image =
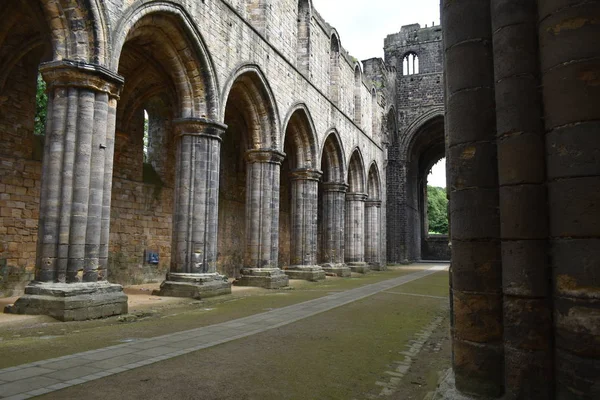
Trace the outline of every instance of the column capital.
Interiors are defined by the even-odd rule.
[[[274,149],[260,149],[258,150],[251,150],[247,151],[245,156],[248,163],[252,164],[255,163],[262,163],[281,164],[285,158],[286,154]]]
[[[382,201],[378,200],[366,200],[365,203],[365,207],[371,208],[369,207],[375,207],[380,208],[382,205]]]
[[[327,183],[323,183],[323,190],[326,192],[337,192],[346,193],[348,189],[348,185],[342,182],[325,182]]]
[[[346,200],[351,201],[358,201],[365,202],[368,196],[367,194],[363,193],[355,192],[351,192],[353,193],[347,193],[346,196]]]
[[[307,168],[302,169],[297,169],[291,172],[290,176],[292,180],[300,180],[319,181],[323,174],[321,171],[313,169]]]
[[[124,83],[124,78],[104,67],[98,65],[68,60],[62,60],[43,63],[40,68],[40,72],[47,83],[49,87],[76,87],[95,91],[108,93],[112,97],[118,99]]]
[[[218,122],[203,118],[181,118],[173,121],[177,139],[186,136],[196,136],[207,137],[213,139],[222,140],[221,136],[227,128],[227,125]]]

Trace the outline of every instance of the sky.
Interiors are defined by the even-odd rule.
[[[441,0],[313,0],[313,6],[329,24],[336,28],[340,36],[342,45],[351,55],[360,60],[376,57],[383,57],[383,42],[386,36],[400,31],[401,26],[418,23],[422,26],[440,25],[439,5]],[[432,168],[432,172],[427,179],[430,186],[446,187],[445,159],[443,159]]]

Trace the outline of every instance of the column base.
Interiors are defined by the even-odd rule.
[[[242,286],[259,287],[269,289],[276,289],[288,286],[289,284],[289,278],[280,268],[243,268],[241,271],[241,277],[233,282],[237,286]]]
[[[231,294],[231,286],[226,277],[217,273],[201,274],[175,273],[168,273],[166,279],[161,285],[159,290],[155,290],[152,294],[157,296],[189,298],[200,299],[213,297],[223,295]]]
[[[387,266],[381,263],[377,262],[378,263],[370,263],[368,264],[370,269],[374,271],[385,271],[387,270]]]
[[[322,267],[317,265],[313,266],[300,265],[298,266],[292,266],[287,269],[284,269],[284,273],[291,279],[305,280],[314,282],[324,280],[326,279],[326,274]]]
[[[364,262],[351,262],[346,264],[348,265],[348,266],[352,272],[364,274],[370,272],[370,268],[368,264]]]
[[[128,313],[127,297],[124,293],[121,285],[106,282],[90,283],[43,283],[33,281],[25,289],[25,295],[21,297],[12,305],[5,308],[4,313],[39,315],[49,315],[61,321],[80,321],[103,318]]]
[[[326,275],[332,276],[345,277],[350,277],[351,275],[351,269],[347,266],[344,264],[338,264],[329,263],[325,264],[320,265],[324,271],[325,271]]]

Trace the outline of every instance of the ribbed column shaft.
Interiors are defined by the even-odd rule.
[[[221,135],[225,130],[224,126],[202,119],[175,120],[175,128],[178,135],[175,195],[175,206],[173,228],[173,241],[171,263],[171,273],[216,273],[217,251],[219,178]]]
[[[494,79],[490,1],[445,0],[442,7],[446,81],[446,124],[449,162],[452,258],[453,314],[453,362],[457,388],[464,393],[484,397],[500,397],[504,391],[504,376],[502,308],[502,270],[499,238],[500,232]]]
[[[381,252],[380,247],[381,239],[380,235],[381,229],[380,223],[381,205],[381,201],[365,201],[365,261],[370,264],[375,265],[379,265],[381,262]]]
[[[66,61],[43,64],[40,70],[49,86],[49,104],[44,153],[37,256],[36,261],[36,280],[40,282],[96,282],[106,280],[112,180],[112,163],[114,155],[114,139],[116,103],[123,79],[98,66],[76,64]]]
[[[600,399],[600,297],[600,142],[599,138],[600,126],[600,2],[579,0],[539,0],[538,5],[538,20],[539,48],[544,106],[546,156],[552,281],[554,294],[553,313],[555,352],[555,390],[557,399]]]
[[[279,211],[280,167],[285,155],[274,150],[252,150],[247,153],[247,189],[246,212],[246,247],[244,267],[249,268],[277,268],[278,262]]]
[[[539,70],[537,30],[537,0],[492,0],[493,45],[495,62],[498,150],[498,169],[500,189],[499,203],[501,220],[504,340],[506,399],[547,399],[552,397],[552,324],[550,310],[547,243],[548,231],[547,198],[545,183],[545,163],[541,97],[539,87]]]
[[[322,254],[323,258],[322,263],[333,264],[344,264],[344,253],[345,237],[344,233],[345,227],[345,197],[348,186],[342,183],[334,183],[331,182],[323,184],[323,215]]]
[[[317,264],[317,240],[318,194],[318,184],[322,173],[318,171],[303,169],[305,170],[297,170],[292,173],[292,183],[291,252],[291,266],[304,265],[309,266]]]
[[[365,201],[368,195],[361,193],[347,193],[346,198],[345,235],[345,261],[348,263],[360,263],[365,261]]]

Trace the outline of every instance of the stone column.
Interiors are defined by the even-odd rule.
[[[25,289],[25,293],[9,311],[27,314],[47,314],[64,321],[100,318],[127,312],[127,297],[123,294],[121,285],[107,283],[107,273],[112,175],[117,100],[123,81],[121,77],[100,66],[66,61],[56,61],[42,65],[40,70],[48,85],[49,98],[44,153],[35,278]]]
[[[268,288],[277,288],[287,286],[290,280],[278,266],[279,213],[280,168],[285,155],[275,150],[252,150],[247,152],[247,188],[246,211],[246,247],[244,265],[241,271],[241,277],[234,283],[241,286],[254,286]]]
[[[226,277],[217,272],[218,202],[221,135],[227,128],[223,125],[203,119],[182,119],[174,121],[177,138],[177,150],[175,200],[173,228],[171,266],[170,271],[157,294],[163,296],[203,298],[231,293],[231,286]]]
[[[453,366],[456,386],[463,393],[484,398],[502,397],[504,389],[503,312],[502,289],[502,268],[500,248],[500,232],[494,77],[491,13],[489,1],[444,0],[442,10],[445,53],[446,93],[446,127],[448,146],[447,152],[449,171],[451,235],[452,247]]]
[[[382,205],[381,201],[373,200],[369,200],[365,202],[365,260],[371,270],[381,271],[386,269],[384,264],[381,261],[381,238],[380,234],[381,230],[380,222],[381,206]]]
[[[302,169],[291,172],[292,188],[291,246],[291,266],[284,271],[291,279],[301,279],[311,281],[317,281],[325,279],[325,271],[317,263],[317,239],[318,193],[318,185],[322,172],[309,169]]]
[[[363,273],[367,273],[370,269],[365,260],[365,242],[364,238],[365,230],[365,202],[368,196],[363,193],[347,193],[346,198],[345,235],[345,259],[352,272]]]
[[[348,278],[351,274],[350,268],[345,265],[344,253],[345,237],[344,233],[345,223],[345,197],[348,186],[343,183],[328,182],[323,184],[323,218],[322,249],[323,259],[321,264],[324,271],[329,274]]]

